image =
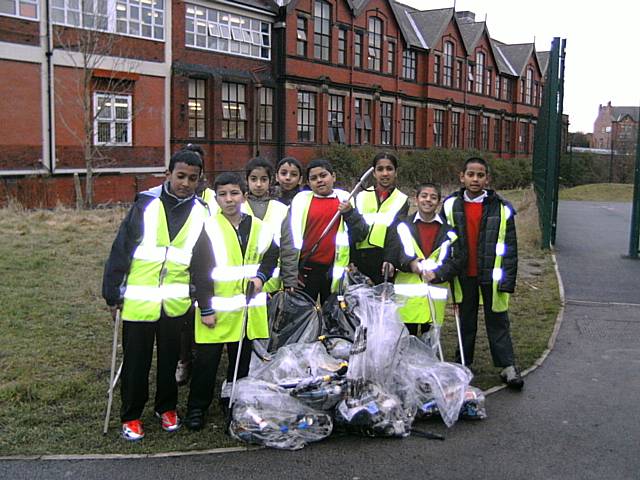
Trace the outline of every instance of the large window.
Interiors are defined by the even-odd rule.
[[[363,36],[363,32],[355,31],[354,34],[354,67],[362,68],[362,56]]]
[[[451,112],[451,148],[459,148],[460,144],[460,120],[461,116],[460,112]]]
[[[416,107],[406,106],[402,105],[401,130],[401,146],[415,146],[416,118]]]
[[[477,114],[469,113],[467,117],[467,148],[471,149],[477,147],[477,141],[476,143],[477,133]]]
[[[331,8],[330,4],[322,0],[316,0],[314,10],[314,58],[326,61],[330,61],[330,45],[331,41],[330,34],[330,20]]]
[[[306,18],[302,17],[298,17],[297,20],[296,43],[296,51],[297,55],[302,56],[307,56],[307,22]]]
[[[510,153],[512,148],[512,126],[511,128],[512,122],[509,120],[505,120],[504,125],[504,138],[505,152]]]
[[[117,145],[126,146],[132,144],[132,99],[131,95],[107,93],[94,93],[94,145]]]
[[[387,46],[387,73],[391,74],[395,74],[395,56],[396,50],[395,46],[396,46],[395,42],[388,41]]]
[[[406,79],[412,80],[416,80],[416,52],[406,48],[403,52],[403,66],[402,77]]]
[[[297,137],[299,142],[315,142],[316,111],[316,94],[311,92],[306,92],[302,91],[298,92],[297,111]]]
[[[393,103],[389,102],[381,102],[381,145],[391,145],[393,137]]]
[[[443,141],[444,135],[444,110],[434,110],[434,119],[433,128],[434,140],[433,144],[437,147],[443,147],[444,145]]]
[[[474,65],[468,64],[467,69],[467,91],[469,92],[473,92],[474,79],[473,66]]]
[[[270,60],[271,46],[271,25],[267,22],[239,15],[231,14],[221,11],[190,4],[186,4],[185,33],[185,44],[188,46],[238,55]],[[128,0],[132,2],[137,0]]]
[[[159,40],[164,40],[164,22],[165,0],[51,0],[51,14],[53,23],[76,27],[105,31]]]
[[[520,122],[519,146],[519,151],[522,153],[528,153],[528,128],[529,124],[524,122]]]
[[[501,99],[501,84],[502,86],[501,77],[497,75],[496,74],[495,83],[495,98],[500,99]]]
[[[485,93],[487,96],[491,96],[493,92],[492,91],[492,86],[493,70],[491,69],[487,69],[486,82],[486,88]]]
[[[367,99],[355,98],[354,101],[355,125],[356,141],[357,144],[367,144],[371,142],[371,132],[372,128],[371,115],[371,100]]]
[[[459,60],[456,63],[456,67],[455,88],[458,89],[462,89],[463,87],[462,79],[463,71],[463,62]]]
[[[259,108],[258,112],[259,126],[259,136],[260,140],[269,141],[273,139],[273,104],[274,88],[262,87],[259,90]]]
[[[222,138],[233,139],[245,139],[246,133],[246,108],[245,85],[236,83],[223,82],[222,85]]]
[[[533,69],[531,68],[527,68],[526,73],[526,79],[525,96],[524,103],[528,104],[532,104],[532,99],[533,77]]]
[[[0,0],[0,15],[5,15],[25,18],[28,19],[38,19],[38,0]]]
[[[485,54],[482,52],[476,52],[475,78],[476,84],[475,92],[481,95],[484,91],[484,86],[485,64]]]
[[[381,71],[382,43],[382,21],[376,17],[370,17],[368,24],[369,28],[368,33],[368,67],[370,70]]]
[[[338,95],[329,95],[328,122],[328,137],[330,143],[345,143],[344,118],[344,96]]]
[[[452,86],[453,73],[454,51],[454,46],[452,42],[447,41],[444,45],[444,56],[443,85],[448,87]]]
[[[505,96],[505,100],[512,101],[513,99],[513,80],[505,77],[504,79],[503,77],[503,93]]]
[[[188,94],[188,136],[194,138],[201,138],[205,137],[206,111],[206,81],[203,79],[193,79],[189,79]]]
[[[481,149],[485,151],[489,149],[489,116],[482,116],[481,119],[482,122],[481,127]]]
[[[338,65],[345,65],[347,56],[346,53],[346,30],[341,27],[338,31]]]
[[[501,119],[497,118],[496,118],[494,122],[494,145],[493,150],[497,152],[501,152],[501,135],[502,137]]]

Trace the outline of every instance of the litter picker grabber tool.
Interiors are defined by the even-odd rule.
[[[329,223],[322,232],[319,238],[313,245],[307,254],[299,261],[299,271],[302,271],[307,259],[315,253],[319,246],[321,241],[324,239],[340,216],[342,213],[338,210],[334,215]],[[360,189],[369,176],[373,173],[375,167],[370,167],[360,178],[360,179],[345,201],[350,201]]]
[[[461,329],[461,322],[459,312],[459,306],[456,302],[455,295],[455,287],[452,282],[450,286],[452,297],[453,310],[456,324],[457,335],[458,339],[458,344],[460,355],[461,364],[466,365],[464,354],[462,338]]]
[[[237,376],[238,372],[242,349],[242,345],[243,345],[247,327],[249,312],[249,304],[254,293],[254,282],[249,281],[246,288],[245,297],[245,306],[241,330],[241,334],[238,347],[235,363],[233,378],[232,388],[229,401],[229,418],[231,418],[233,405],[235,400]]]
[[[112,350],[109,388],[108,393],[107,409],[104,422],[103,433],[105,435],[107,434],[113,399],[113,391],[122,368],[121,364],[116,377],[116,371],[115,371],[117,351],[118,337],[121,322],[120,309],[117,309],[114,324],[114,329],[112,345]]]
[[[437,344],[439,356],[441,361],[444,361],[443,353],[440,338],[440,327],[437,323],[435,312],[435,305],[432,298],[430,290],[431,286],[429,282],[425,282],[426,286],[427,296],[432,324],[432,328],[433,328],[436,334],[437,340]]]

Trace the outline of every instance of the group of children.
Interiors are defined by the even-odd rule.
[[[241,350],[237,378],[248,376],[252,340],[268,337],[267,307],[268,295],[281,289],[301,290],[320,303],[341,289],[346,270],[355,267],[376,283],[393,282],[396,295],[402,300],[398,315],[414,336],[443,321],[447,300],[460,305],[463,357],[466,364],[472,365],[479,303],[483,303],[492,358],[508,386],[520,390],[524,384],[516,368],[507,313],[509,294],[514,291],[517,266],[517,247],[513,206],[487,187],[489,168],[485,160],[475,157],[467,160],[459,177],[463,187],[445,200],[440,213],[441,189],[431,182],[417,185],[414,196],[416,213],[409,215],[410,199],[397,188],[398,160],[392,153],[382,152],[372,160],[375,188],[360,191],[353,200],[345,190],[334,188],[336,175],[329,161],[317,158],[304,167],[293,157],[285,157],[275,166],[260,156],[247,162],[244,178],[234,172],[217,175],[212,188],[202,188],[203,150],[191,145],[171,156],[165,184],[141,193],[120,226],[104,271],[103,295],[114,317],[119,310],[123,321],[123,360],[121,392],[122,436],[128,440],[140,440],[145,434],[140,418],[149,395],[148,380],[155,342],[157,346],[157,384],[154,408],[164,430],[175,431],[183,424],[177,413],[178,383],[184,383],[188,364],[192,373],[184,423],[191,430],[201,429],[213,398],[219,362],[225,345],[229,360],[226,382],[233,382],[236,355]],[[228,408],[228,397],[220,399],[223,409]],[[241,329],[246,314],[246,329]]]

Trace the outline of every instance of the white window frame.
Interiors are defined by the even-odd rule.
[[[0,12],[0,16],[4,16],[34,21],[38,21],[40,12],[38,0],[13,0],[14,7],[16,13]],[[35,6],[36,12],[35,17],[25,16],[20,14],[20,4],[26,4]]]
[[[64,6],[59,6],[52,0],[51,5],[51,20],[53,24],[97,31],[161,42],[165,42],[166,26],[166,7],[168,0],[139,0],[138,4],[132,3],[136,0],[104,0],[107,5],[106,13],[107,25],[106,29],[85,26],[82,11],[83,0],[77,0],[78,8],[72,8],[69,3],[73,0],[58,0]],[[80,20],[77,25],[68,21],[70,12],[77,12]],[[139,24],[139,33],[130,33],[131,22]],[[128,32],[118,31],[118,24],[122,21],[126,22]],[[138,20],[129,18],[133,7],[138,9]],[[152,23],[144,23],[144,11],[148,12]],[[151,35],[142,35],[143,26],[149,26]],[[64,12],[64,20],[57,20],[54,15],[58,12]],[[161,36],[156,37],[154,31],[161,28]],[[125,17],[119,17],[119,12],[125,12]],[[162,3],[161,7],[156,7],[154,3]],[[94,0],[96,6],[99,0]],[[156,22],[157,18],[161,19]]]
[[[103,92],[94,92],[93,98],[94,106],[94,130],[93,141],[94,145],[109,146],[132,146],[132,96],[129,94],[123,94]],[[115,107],[116,99],[119,101],[126,99],[127,103],[127,119],[125,120],[116,118]],[[99,123],[108,123],[110,124],[110,140],[106,142],[102,142],[98,140],[99,128]],[[116,125],[127,123],[127,142],[116,142]],[[109,118],[100,118],[101,111],[100,108],[100,98],[107,98],[111,103],[110,110],[111,110]]]
[[[272,22],[260,17],[250,17],[245,14],[240,14],[209,7],[194,3],[185,3],[185,46],[191,48],[253,58],[266,61],[271,60],[272,38]],[[261,55],[265,52],[266,56]]]

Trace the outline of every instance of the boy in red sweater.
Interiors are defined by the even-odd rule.
[[[349,194],[343,190],[333,188],[336,178],[332,166],[327,160],[318,159],[310,162],[306,170],[306,176],[310,191],[301,191],[293,198],[287,218],[283,221],[281,244],[281,276],[285,288],[300,288],[316,300],[319,295],[321,305],[330,294],[338,291],[346,267],[349,263],[349,242],[358,242],[366,238],[368,227],[363,218],[347,199]],[[322,233],[338,210],[342,215],[323,238]]]
[[[478,308],[481,298],[484,306],[486,329],[494,365],[502,369],[500,375],[510,388],[521,390],[524,382],[516,368],[509,323],[508,312],[509,295],[514,292],[517,272],[517,241],[514,218],[515,210],[509,203],[494,191],[486,188],[489,180],[489,169],[486,160],[474,156],[465,162],[460,178],[463,188],[446,199],[443,208],[448,223],[454,227],[461,238],[461,243],[468,248],[466,268],[459,277],[459,287],[454,288],[454,302],[460,303],[463,351],[466,365],[471,365],[473,361],[477,323]]]

